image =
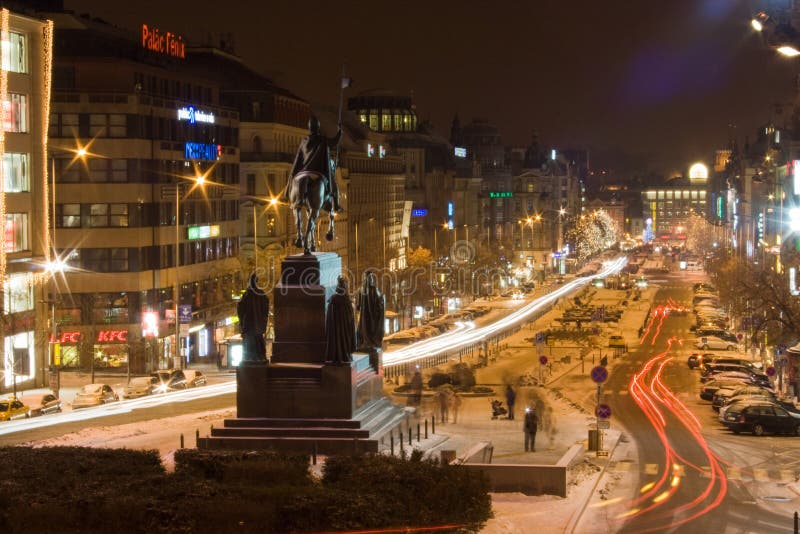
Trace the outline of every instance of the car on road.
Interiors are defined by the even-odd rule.
[[[8,399],[0,401],[0,421],[8,421],[16,419],[21,419],[30,417],[30,411],[28,406],[15,397],[11,396]]]
[[[796,417],[784,408],[770,404],[754,403],[744,407],[738,412],[730,409],[726,411],[723,424],[736,434],[743,432],[750,432],[757,437],[767,433],[800,435],[800,416]]]
[[[207,378],[201,371],[197,370],[188,370],[183,370],[186,381],[187,387],[197,387],[202,386],[207,384]]]
[[[101,383],[94,383],[83,386],[78,392],[72,403],[72,409],[78,409],[96,406],[112,402],[118,401],[119,397],[109,385]]]
[[[734,341],[729,341],[716,336],[707,336],[698,337],[694,345],[695,347],[702,350],[723,350],[734,351],[737,347],[737,343]]]
[[[613,348],[625,348],[626,345],[623,336],[619,335],[611,335],[609,338],[608,347]]]
[[[62,408],[61,400],[52,393],[39,393],[37,394],[29,394],[20,398],[20,401],[27,405],[29,409],[31,417],[61,412]]]
[[[187,388],[187,384],[186,377],[183,371],[179,369],[164,369],[152,373],[151,376],[155,377],[158,382],[155,389],[155,393],[164,393],[174,391],[183,390]]]
[[[159,382],[157,378],[150,376],[145,377],[133,377],[124,389],[122,395],[123,399],[132,399],[154,394]]]

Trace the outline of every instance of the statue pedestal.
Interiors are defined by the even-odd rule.
[[[198,447],[226,449],[271,449],[289,452],[317,452],[321,454],[376,452],[381,438],[404,421],[408,414],[404,409],[391,403],[383,394],[381,351],[353,352],[353,362],[339,364],[325,363],[325,320],[328,301],[333,294],[341,271],[341,259],[334,253],[318,253],[311,255],[288,256],[283,262],[280,282],[274,291],[275,331],[271,362],[242,362],[237,369],[237,418],[225,420],[223,428],[213,428],[210,436],[198,439]]]
[[[325,345],[325,321],[327,302],[335,291],[338,277],[341,273],[341,259],[336,253],[316,253],[312,255],[299,255],[289,256],[283,260],[280,281],[274,291],[274,324],[275,340],[272,346],[272,363],[324,363]]]

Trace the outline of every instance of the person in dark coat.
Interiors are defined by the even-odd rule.
[[[358,331],[358,349],[368,351],[371,349],[381,348],[384,335],[385,319],[385,298],[375,284],[375,274],[370,272],[365,274],[363,285],[358,294],[356,306],[359,312]]]
[[[243,343],[243,360],[261,362],[266,360],[266,348],[264,336],[266,332],[270,304],[266,293],[259,288],[256,274],[252,273],[249,279],[248,287],[237,306],[237,312]]]
[[[538,417],[535,408],[531,407],[532,408],[526,408],[523,428],[525,437],[524,441],[525,451],[535,452],[535,440],[538,427]]]
[[[514,417],[514,405],[516,397],[516,394],[511,385],[509,384],[506,389],[505,393],[508,409],[508,419],[513,421]]]
[[[355,315],[348,291],[346,279],[340,276],[335,292],[328,304],[326,318],[326,342],[325,361],[339,364],[351,362],[353,353],[356,349]]]

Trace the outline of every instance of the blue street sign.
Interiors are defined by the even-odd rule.
[[[599,384],[603,383],[607,380],[608,376],[608,372],[606,368],[602,366],[595,366],[590,373],[591,378],[594,382]]]
[[[187,324],[191,323],[192,313],[192,305],[179,305],[178,314],[179,312],[179,323]]]
[[[595,415],[600,419],[606,419],[610,418],[611,414],[611,407],[606,404],[599,404],[596,408]]]
[[[536,341],[536,343],[544,343],[545,341],[545,336],[544,332],[537,332],[535,337]]]

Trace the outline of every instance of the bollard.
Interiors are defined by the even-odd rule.
[[[434,414],[431,418],[432,430],[432,434],[435,434],[435,416]]]
[[[184,435],[182,434],[180,434],[180,449],[183,449],[184,447]]]
[[[417,438],[418,444],[421,440],[420,424],[418,421],[417,426]]]
[[[200,434],[199,429],[196,429],[196,447],[198,443],[199,445]]]
[[[313,441],[312,460],[312,465],[317,465],[318,445],[317,441]]]
[[[412,428],[409,424],[408,431],[408,445],[411,446],[412,444]]]
[[[800,534],[800,515],[797,511],[794,514],[794,534]]]
[[[391,456],[394,456],[394,437],[393,433],[390,432],[390,452]]]
[[[399,430],[399,436],[398,434],[399,439],[400,451],[401,457],[404,453],[404,442],[402,432],[402,430]]]
[[[429,420],[425,419],[425,438],[427,441],[428,437],[428,421]]]

